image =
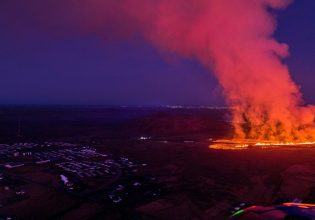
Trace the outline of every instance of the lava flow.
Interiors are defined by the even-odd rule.
[[[263,148],[284,147],[314,147],[315,145],[315,141],[295,142],[285,142],[265,141],[258,141],[247,139],[221,139],[223,140],[218,140],[212,141],[210,145],[209,146],[210,149],[214,149],[233,150],[241,150],[255,147],[256,148]]]

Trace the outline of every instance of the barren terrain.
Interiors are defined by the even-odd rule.
[[[89,145],[99,152],[110,155],[114,158],[125,157],[143,166],[135,171],[135,176],[123,173],[111,178],[99,177],[83,181],[91,189],[83,193],[75,194],[58,190],[59,179],[46,167],[37,168],[27,167],[12,169],[1,168],[3,173],[26,181],[18,187],[26,191],[26,196],[11,201],[14,193],[4,189],[5,185],[0,183],[0,216],[11,216],[21,219],[168,219],[225,219],[229,214],[230,207],[241,201],[257,204],[270,204],[297,198],[303,199],[304,202],[315,202],[315,149],[289,147],[285,148],[249,149],[236,151],[208,149],[209,139],[226,138],[231,137],[231,127],[229,122],[227,109],[197,109],[135,108],[71,107],[28,107],[2,107],[0,113],[0,141],[4,144],[27,142],[61,141],[71,143]],[[98,198],[116,184],[127,186],[136,177],[145,182],[147,178],[154,178],[154,184],[159,187],[160,193],[145,197],[142,191],[137,192],[121,204],[114,204]],[[146,188],[154,187],[151,182],[146,182]],[[20,122],[20,137],[17,136]]]

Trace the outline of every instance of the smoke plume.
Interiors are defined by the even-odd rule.
[[[70,0],[54,1],[30,0],[21,2],[16,9],[16,14],[6,14],[18,24],[22,23],[63,33],[96,33],[105,38],[128,37],[136,34],[140,34],[158,48],[167,52],[173,52],[189,58],[196,58],[204,65],[213,71],[224,91],[227,103],[231,106],[236,137],[264,140],[286,141],[305,140],[313,139],[315,134],[314,123],[315,108],[311,106],[304,106],[302,97],[298,87],[292,80],[287,66],[283,63],[283,59],[289,55],[288,45],[279,42],[272,36],[276,28],[275,10],[285,8],[292,2],[288,0]],[[2,3],[5,9],[12,6],[13,0]]]

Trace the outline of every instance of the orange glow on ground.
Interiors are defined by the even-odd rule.
[[[280,142],[268,141],[264,141],[245,139],[229,139],[231,140],[225,139],[221,139],[223,140],[218,140],[212,141],[208,148],[212,149],[233,150],[242,150],[250,148],[263,148],[284,147],[291,147],[289,146],[296,147],[315,147],[315,141],[298,142]]]
[[[290,202],[282,204],[285,206],[296,206],[300,208],[315,208],[315,204],[298,203],[295,203]]]

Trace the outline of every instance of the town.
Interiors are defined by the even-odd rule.
[[[1,215],[1,211],[14,205],[21,201],[31,199],[36,192],[38,187],[42,187],[69,195],[73,197],[95,202],[102,205],[113,206],[121,204],[125,205],[139,203],[142,198],[148,199],[156,197],[161,193],[161,188],[154,177],[144,176],[140,172],[147,167],[147,163],[141,163],[133,161],[125,156],[107,154],[98,152],[95,148],[89,146],[59,142],[46,142],[42,143],[26,143],[0,144],[0,191],[1,195],[0,202],[0,218],[12,218],[12,216]]]

